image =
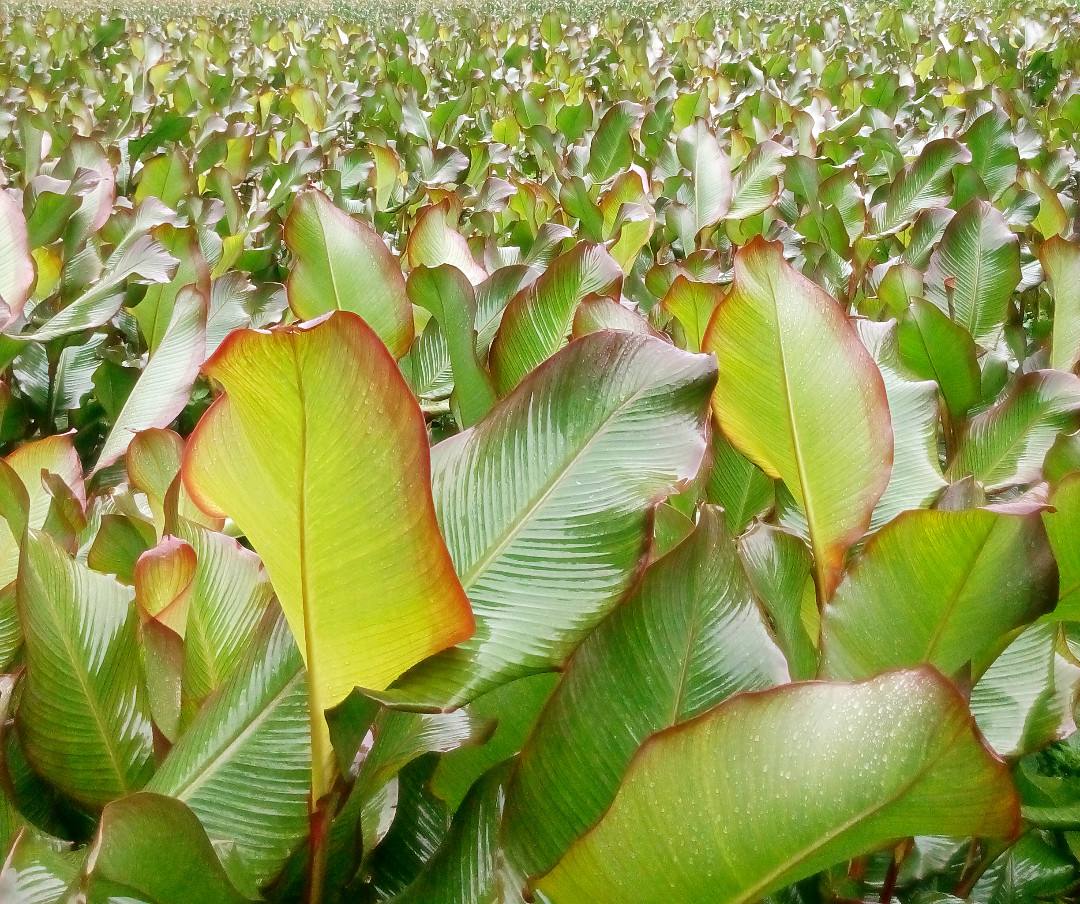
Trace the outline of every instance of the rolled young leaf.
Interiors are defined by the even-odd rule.
[[[702,348],[718,355],[719,375],[712,408],[728,440],[771,476],[782,479],[805,513],[814,554],[820,599],[828,599],[840,578],[846,549],[859,540],[869,524],[872,511],[889,480],[893,456],[893,435],[883,377],[837,302],[785,262],[780,245],[757,239],[739,251],[735,260],[735,279],[730,293],[715,311]]]
[[[436,707],[462,704],[503,682],[559,666],[626,591],[648,551],[651,505],[686,485],[699,472],[705,448],[704,427],[708,397],[715,379],[715,365],[708,356],[685,353],[660,340],[624,332],[600,332],[578,339],[533,373],[481,423],[433,448],[433,488],[440,524],[477,618],[476,637],[414,668],[393,689],[396,699]]]
[[[1019,827],[1019,801],[1006,766],[986,748],[958,691],[927,666],[917,670],[891,672],[861,684],[803,683],[735,697],[695,720],[655,735],[639,751],[610,810],[537,885],[551,904],[634,902],[640,904],[708,901],[715,904],[747,904],[826,867],[911,835],[1014,837]]]
[[[289,304],[299,318],[310,319],[334,310],[351,311],[362,316],[397,359],[408,351],[413,339],[413,317],[399,263],[379,235],[370,227],[336,207],[328,197],[316,189],[308,188],[297,195],[285,224],[284,239],[294,258],[287,285]]]
[[[437,526],[429,488],[427,434],[422,414],[381,340],[356,314],[338,311],[314,322],[267,331],[242,330],[232,334],[204,368],[225,390],[202,418],[184,450],[183,479],[194,500],[206,511],[232,517],[262,558],[307,665],[313,722],[357,686],[384,688],[407,667],[472,634],[472,615]]]

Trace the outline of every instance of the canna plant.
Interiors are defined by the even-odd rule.
[[[452,8],[395,16],[82,12],[32,9],[0,19],[0,882],[0,901],[177,904],[259,901],[419,904],[739,904],[1071,902],[1080,883],[1080,750],[1075,719],[1080,680],[1080,104],[1080,17],[1069,4],[932,11],[917,4],[782,9],[755,10],[536,12]]]

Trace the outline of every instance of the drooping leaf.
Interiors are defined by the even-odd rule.
[[[286,221],[284,239],[294,258],[287,285],[289,304],[299,318],[310,319],[334,310],[346,310],[361,315],[397,359],[406,353],[413,340],[412,314],[400,266],[380,236],[368,226],[336,207],[327,196],[312,187],[297,195]]]
[[[978,675],[998,651],[1001,639],[1051,609],[1057,600],[1057,570],[1038,513],[1023,515],[1002,514],[981,508],[962,511],[916,510],[905,512],[871,538],[824,611],[822,627],[823,675],[848,680],[865,678],[890,668],[930,663],[946,674],[955,674],[969,664]]]
[[[29,757],[40,774],[72,797],[90,806],[100,806],[140,787],[151,775],[152,740],[148,708],[140,684],[135,648],[135,616],[129,589],[73,560],[47,534],[31,533],[23,550],[17,592],[24,638],[27,672],[17,716],[19,733]]]
[[[409,235],[406,251],[406,256],[410,267],[424,266],[432,268],[448,263],[464,273],[473,285],[477,285],[485,280],[487,273],[475,260],[464,237],[454,229],[449,220],[450,212],[450,201],[444,201],[424,209],[418,217]]]
[[[418,666],[397,684],[397,697],[441,706],[461,704],[504,681],[558,666],[626,591],[647,549],[650,506],[697,475],[704,451],[704,409],[715,378],[711,359],[682,352],[661,341],[626,332],[595,333],[576,341],[531,375],[478,426],[440,443],[433,451],[433,488],[440,524],[477,618],[476,637]]]
[[[821,598],[827,600],[838,582],[846,549],[860,538],[889,479],[893,454],[892,431],[884,383],[879,371],[836,301],[784,262],[781,247],[758,239],[739,251],[735,261],[735,279],[731,292],[718,308],[706,334],[704,348],[717,354],[721,369],[712,407],[727,438],[769,475],[782,479],[806,514]],[[841,435],[845,440],[839,447],[828,438]]]
[[[909,835],[937,834],[1011,837],[1019,825],[1019,802],[1005,766],[984,748],[960,695],[931,668],[890,673],[860,684],[801,683],[750,695],[739,695],[697,719],[654,736],[638,753],[611,808],[595,827],[571,847],[558,866],[537,885],[552,903],[633,901],[648,904],[678,900],[746,904],[825,867]]]
[[[692,719],[735,693],[766,688],[788,681],[787,665],[754,598],[719,510],[705,507],[694,533],[648,570],[631,596],[585,640],[568,664],[561,681],[525,747],[507,791],[503,838],[510,861],[528,875],[542,874],[553,867],[566,847],[599,819],[613,799],[625,771],[639,745],[652,733]]]
[[[237,331],[204,367],[226,390],[199,423],[186,448],[182,477],[195,500],[205,511],[232,516],[262,558],[308,667],[315,712],[341,701],[356,685],[381,689],[413,663],[471,635],[472,618],[436,524],[427,478],[427,438],[422,415],[381,341],[355,313],[335,312],[313,323],[266,332]],[[271,445],[264,441],[267,434],[290,439]]]

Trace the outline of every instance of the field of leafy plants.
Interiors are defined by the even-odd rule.
[[[5,904],[237,904],[248,901],[386,904],[1001,904],[1080,901],[1080,240],[1080,6],[1048,3],[947,9],[911,3],[737,8],[439,9],[204,12],[159,3],[128,14],[26,7],[0,12],[0,899]]]

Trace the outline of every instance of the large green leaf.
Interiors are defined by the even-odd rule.
[[[734,287],[716,311],[707,333],[704,348],[717,354],[721,369],[712,404],[721,427],[730,441],[768,474],[782,479],[806,514],[821,599],[828,599],[839,580],[847,547],[858,541],[869,525],[871,514],[889,480],[893,455],[893,439],[887,398],[882,376],[837,302],[785,262],[780,245],[756,239],[736,255]],[[835,436],[845,437],[841,445],[832,441]]]
[[[239,888],[254,890],[275,876],[295,846],[307,835],[311,755],[306,694],[301,657],[283,619],[276,613],[269,615],[232,677],[207,704],[171,751],[145,789],[186,802],[199,819],[211,841],[230,851],[226,866]]]
[[[929,505],[946,485],[939,458],[939,418],[936,386],[928,382],[911,379],[900,359],[896,324],[860,320],[855,323],[860,337],[877,364],[885,386],[894,438],[894,454],[889,483],[874,509],[870,529],[877,529],[905,510]]]
[[[210,694],[227,680],[238,667],[259,623],[266,613],[273,591],[258,557],[231,538],[181,518],[176,528],[176,534],[192,548],[196,560],[184,628],[183,698],[185,717],[190,717]]]
[[[177,268],[168,283],[150,285],[141,301],[132,311],[151,354],[158,348],[173,318],[178,295],[184,288],[191,286],[207,300],[211,293],[210,271],[200,249],[196,229],[181,229],[165,224],[154,229],[153,234],[167,252],[178,260]]]
[[[46,534],[30,533],[23,550],[17,587],[20,617],[23,625],[27,673],[17,714],[19,732],[28,756],[40,774],[70,796],[90,806],[98,806],[142,786],[152,771],[152,732],[135,652],[135,616],[129,588],[75,561]]]
[[[439,326],[445,342],[454,380],[453,402],[463,427],[471,426],[488,412],[496,400],[491,378],[478,357],[476,328],[477,308],[474,288],[462,272],[449,265],[442,265],[436,268],[417,267],[410,275],[407,286],[410,299],[417,305],[429,311]]]
[[[591,141],[588,165],[588,173],[596,182],[603,182],[627,168],[633,160],[634,142],[632,131],[642,114],[642,106],[626,100],[613,104],[604,115]]]
[[[785,170],[785,148],[773,141],[764,141],[757,144],[740,165],[735,175],[732,200],[727,215],[732,220],[753,216],[766,210],[776,201],[781,189],[780,178]]]
[[[316,189],[308,188],[296,197],[285,224],[284,238],[294,258],[287,285],[289,304],[300,319],[310,319],[333,310],[351,311],[362,316],[396,358],[408,352],[413,339],[413,319],[400,266],[380,236],[370,227],[336,207],[330,199]]]
[[[1038,513],[1015,515],[980,509],[961,511],[919,510],[903,513],[871,539],[825,609],[822,623],[823,675],[845,679],[865,678],[889,668],[931,663],[945,674],[954,674],[970,664],[977,672],[985,668],[1005,636],[1052,608],[1057,599],[1057,571]]]
[[[967,329],[977,343],[993,346],[1001,335],[1010,299],[1021,278],[1019,244],[1001,213],[984,201],[975,198],[964,206],[948,224],[937,248],[931,256],[926,278],[927,298]]]
[[[522,381],[530,372],[564,345],[571,332],[575,311],[582,300],[592,295],[619,295],[623,274],[619,266],[603,246],[582,243],[552,261],[541,277],[518,293],[508,304],[490,350],[490,365],[496,388],[503,396]]]
[[[654,736],[638,753],[615,800],[603,819],[570,849],[556,868],[538,884],[552,904],[695,901],[746,904],[829,865],[880,847],[893,839],[924,834],[1011,837],[1019,827],[1019,802],[1006,767],[986,750],[959,693],[930,668],[889,673],[862,684],[807,683],[736,697],[695,720]]]
[[[941,138],[929,142],[923,147],[917,159],[904,169],[891,183],[884,201],[869,210],[873,231],[880,235],[895,231],[911,221],[921,211],[945,205],[952,198],[953,188],[952,173],[955,165],[971,161],[971,152],[953,138]]]
[[[522,753],[520,763],[508,789],[503,837],[508,857],[515,867],[532,876],[550,870],[567,846],[601,817],[616,794],[623,774],[638,746],[653,732],[687,721],[738,692],[762,689],[789,681],[787,664],[754,597],[719,509],[704,507],[694,533],[650,568],[629,598],[585,640],[569,662],[560,683]]]
[[[108,466],[124,454],[136,433],[151,428],[165,428],[176,418],[188,403],[192,385],[204,360],[207,298],[192,288],[181,290],[176,297],[169,324],[117,416],[99,455],[95,470]]]
[[[1050,367],[1073,372],[1080,361],[1080,243],[1056,236],[1043,243],[1039,254],[1044,273],[1049,283],[1054,302],[1054,315],[1050,349]]]
[[[1059,568],[1059,600],[1054,616],[1063,620],[1080,621],[1080,544],[1076,540],[1080,533],[1080,473],[1073,473],[1063,479],[1053,491],[1049,500],[1053,510],[1043,514],[1045,527]]]
[[[707,399],[716,370],[709,357],[684,353],[659,340],[623,332],[601,332],[578,339],[530,376],[479,425],[441,443],[433,449],[433,486],[439,521],[477,618],[476,637],[418,666],[399,683],[397,697],[437,705],[457,705],[513,678],[558,667],[627,590],[647,550],[650,527],[649,507],[696,476],[702,462]]]
[[[409,235],[406,251],[407,260],[411,267],[424,266],[433,268],[446,264],[452,265],[465,274],[473,286],[483,282],[487,275],[483,267],[476,263],[465,238],[453,228],[449,220],[451,207],[449,199],[421,210]]]
[[[423,416],[384,345],[356,314],[341,311],[305,325],[233,333],[204,368],[226,391],[201,419],[186,448],[182,477],[193,497],[206,511],[232,516],[262,558],[307,665],[313,731],[324,732],[323,711],[344,699],[356,685],[381,689],[412,664],[472,634],[472,616],[437,526],[428,483],[428,445]]]
[[[1076,428],[1080,423],[1080,378],[1057,371],[1045,370],[1023,374],[1013,381],[1007,395],[995,405],[972,418],[960,440],[955,459],[949,464],[949,474],[955,479],[972,474],[990,490],[1039,481],[1046,454],[1059,434]]]
[[[963,141],[971,152],[971,167],[978,174],[992,201],[998,199],[1016,180],[1020,157],[1012,124],[1004,110],[995,108],[987,111],[973,121],[963,134]]]
[[[729,160],[721,149],[717,139],[704,120],[699,119],[679,133],[676,145],[679,161],[690,171],[692,198],[690,207],[694,222],[695,235],[703,229],[716,224],[728,213],[732,198],[732,184]]]
[[[34,285],[36,274],[28,243],[27,226],[21,206],[9,192],[0,190],[0,330],[19,317]]]
[[[104,811],[79,884],[85,891],[89,904],[110,904],[117,901],[145,901],[154,904],[189,904],[194,901],[234,904],[254,900],[254,896],[242,894],[232,885],[211,843],[196,817],[179,801],[157,794],[141,792],[111,803]]]
[[[920,298],[913,299],[898,324],[898,344],[900,357],[904,365],[921,378],[934,380],[938,385],[949,412],[955,418],[962,418],[981,401],[981,376],[977,359],[977,349],[967,330],[954,322],[934,305]]]

